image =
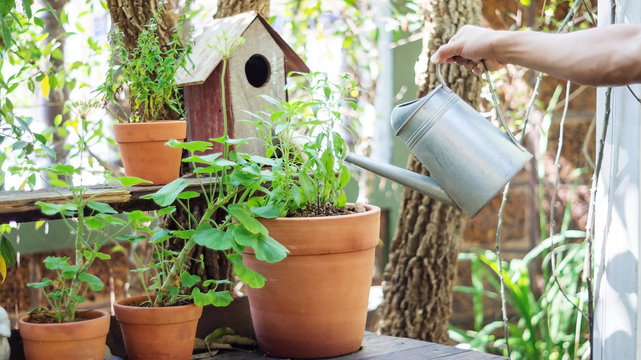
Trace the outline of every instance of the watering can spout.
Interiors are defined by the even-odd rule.
[[[350,153],[344,160],[400,184],[413,189],[432,198],[452,206],[458,207],[433,178],[402,168],[389,164],[378,161],[356,154]]]

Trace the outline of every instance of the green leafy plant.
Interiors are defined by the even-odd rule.
[[[258,288],[264,286],[265,278],[243,265],[241,254],[247,246],[253,248],[258,259],[274,263],[283,259],[289,251],[268,235],[267,230],[255,217],[273,218],[279,215],[278,209],[272,205],[250,206],[248,201],[259,192],[269,192],[266,184],[273,179],[272,173],[263,166],[273,166],[273,160],[259,156],[252,156],[238,152],[232,147],[245,143],[248,139],[233,139],[229,137],[225,125],[223,136],[207,142],[203,141],[184,142],[170,141],[168,145],[186,150],[190,155],[182,160],[192,164],[198,191],[188,190],[189,182],[182,177],[166,185],[156,192],[144,197],[152,200],[161,207],[157,215],[169,215],[181,230],[150,229],[141,228],[154,242],[154,253],[150,259],[139,259],[144,266],[138,271],[149,275],[145,286],[150,303],[154,306],[168,306],[191,301],[197,305],[225,306],[233,299],[228,291],[216,291],[218,285],[229,283],[229,279],[204,279],[188,273],[186,266],[193,248],[197,245],[224,252],[241,281],[251,287]],[[220,51],[223,56],[223,67],[221,85],[224,89],[225,74],[229,55],[243,40],[225,40]],[[191,212],[190,201],[197,198],[204,202],[204,213],[199,218]],[[189,216],[188,227],[183,227],[174,217],[177,206],[183,208]],[[179,252],[169,251],[165,245],[168,238],[181,239],[185,244]],[[223,153],[205,153],[213,148],[213,143],[223,143]],[[203,287],[214,285],[205,294],[196,285],[202,282]],[[134,236],[128,239],[138,241],[143,238]],[[226,112],[223,111],[223,122],[227,123]],[[222,107],[227,108],[224,95]]]
[[[276,207],[281,211],[280,216],[298,214],[327,214],[330,208],[343,208],[346,204],[346,196],[343,190],[351,178],[351,172],[343,162],[348,152],[348,145],[339,131],[344,121],[344,107],[356,108],[356,97],[358,93],[348,75],[341,76],[336,83],[329,80],[326,74],[299,74],[299,98],[283,101],[267,96],[262,97],[269,103],[261,114],[249,114],[254,118],[250,122],[257,127],[259,135],[264,142],[267,157],[275,157],[271,162],[273,178],[269,191],[252,199],[251,204]]]
[[[510,317],[508,324],[510,335],[508,339],[512,359],[549,359],[582,358],[589,350],[589,342],[587,336],[587,321],[581,318],[587,313],[587,307],[584,288],[586,284],[582,280],[584,263],[585,243],[573,239],[583,239],[586,234],[582,231],[569,229],[570,214],[568,205],[560,232],[546,239],[527,253],[522,259],[518,258],[503,262],[503,275],[505,286],[505,295]],[[459,261],[469,261],[472,286],[459,286],[454,289],[471,296],[474,304],[474,331],[451,327],[449,334],[453,340],[467,344],[473,349],[506,355],[505,339],[502,335],[503,321],[493,320],[486,323],[484,301],[490,299],[497,301],[500,297],[500,286],[498,278],[499,266],[495,252],[488,250],[479,250],[471,253],[463,253],[459,255]],[[541,258],[542,275],[530,274],[529,268],[535,260]],[[542,280],[542,290],[536,291],[536,279]]]
[[[88,271],[96,259],[110,259],[109,255],[100,251],[103,246],[124,232],[136,227],[147,218],[142,211],[125,212],[123,217],[117,217],[117,212],[109,204],[95,200],[106,194],[146,181],[133,177],[123,177],[116,179],[122,184],[120,188],[111,188],[97,192],[89,192],[90,188],[82,183],[83,169],[72,165],[62,164],[54,164],[44,169],[48,175],[60,182],[67,184],[67,188],[50,187],[60,196],[57,202],[36,202],[40,207],[43,214],[50,216],[60,215],[75,240],[75,258],[50,256],[44,260],[45,267],[55,273],[55,279],[45,277],[39,283],[27,283],[27,287],[40,288],[48,304],[48,308],[37,308],[31,311],[32,321],[37,318],[41,322],[70,322],[74,321],[78,307],[85,299],[88,290],[99,291],[103,288],[102,280]],[[77,143],[78,153],[82,155],[85,145],[83,130],[86,126],[80,126]],[[91,104],[79,105],[81,122],[86,122],[88,111],[92,108]],[[81,180],[79,185],[74,185],[74,176]]]
[[[184,66],[191,51],[191,42],[181,42],[183,23],[186,17],[182,15],[178,23],[171,42],[164,48],[160,44],[157,33],[158,22],[164,10],[160,5],[156,14],[139,34],[135,48],[129,53],[124,46],[122,38],[122,32],[118,31],[111,34],[112,55],[109,61],[110,68],[104,82],[97,90],[103,95],[103,99],[106,109],[110,103],[124,111],[120,105],[119,96],[128,87],[130,112],[128,122],[156,121],[173,117],[172,111],[179,117],[184,116],[181,97],[176,85],[175,76],[178,69]],[[116,66],[116,58],[120,59],[121,65]]]

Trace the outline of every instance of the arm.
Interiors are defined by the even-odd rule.
[[[621,85],[633,83],[641,83],[641,24],[627,24],[606,26],[559,35],[539,32],[523,31],[496,31],[473,26],[466,26],[454,35],[448,43],[440,47],[430,60],[435,63],[453,62],[464,66],[478,74],[484,70],[480,61],[484,60],[489,70],[495,70],[506,64],[514,64],[544,72],[557,77],[592,86],[613,85]]]

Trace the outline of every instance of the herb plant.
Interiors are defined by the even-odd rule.
[[[154,306],[168,306],[191,301],[197,305],[225,306],[233,300],[229,291],[215,291],[218,285],[230,282],[226,279],[202,279],[187,272],[186,267],[191,251],[197,244],[215,250],[224,252],[241,281],[250,287],[259,288],[265,284],[265,278],[243,265],[241,254],[247,246],[253,248],[258,259],[274,263],[283,259],[289,251],[268,235],[267,230],[255,217],[273,218],[278,216],[280,212],[275,206],[269,205],[249,207],[249,200],[261,192],[270,192],[265,184],[274,179],[270,170],[264,169],[263,165],[274,166],[273,159],[239,153],[231,147],[245,143],[248,139],[230,139],[225,125],[223,136],[207,142],[203,141],[184,142],[170,141],[170,146],[187,150],[190,155],[182,160],[192,164],[199,191],[186,190],[190,184],[182,177],[166,185],[155,193],[145,196],[161,207],[157,215],[169,215],[180,227],[180,223],[173,217],[178,205],[189,214],[188,226],[179,230],[145,229],[155,246],[154,254],[139,271],[151,275],[146,288],[149,301]],[[223,56],[223,68],[221,82],[223,90],[228,59],[233,49],[241,43],[239,39],[230,41],[226,39],[220,51]],[[185,242],[180,252],[171,252],[163,246],[170,237],[181,239]],[[205,202],[205,211],[199,219],[191,212],[190,201],[196,198]],[[214,142],[223,144],[223,152],[203,155],[205,151],[211,150]],[[203,286],[214,285],[204,294],[197,285],[202,281]],[[227,112],[223,111],[223,121],[227,124]],[[131,237],[130,241],[139,241],[140,237]],[[222,107],[227,108],[224,94]]]
[[[250,115],[254,118],[250,122],[257,127],[259,135],[265,143],[266,157],[274,157],[272,167],[273,178],[269,191],[252,199],[252,204],[263,206],[272,206],[280,209],[280,216],[300,214],[322,214],[331,213],[346,205],[346,197],[343,190],[351,178],[351,172],[343,162],[348,152],[348,145],[338,129],[343,124],[346,110],[356,110],[356,97],[358,93],[348,75],[341,76],[337,84],[327,79],[327,75],[320,73],[298,74],[299,98],[283,101],[267,96],[262,96],[269,104],[262,113]]]
[[[67,185],[65,190],[52,186],[51,188],[60,195],[60,200],[55,202],[36,202],[44,214],[50,216],[60,215],[75,240],[75,258],[50,256],[44,260],[45,267],[55,272],[55,279],[43,278],[41,282],[27,284],[27,286],[41,289],[48,304],[48,308],[37,308],[30,312],[31,317],[41,322],[74,322],[78,306],[84,301],[87,290],[100,291],[103,287],[102,280],[88,271],[96,259],[110,259],[109,255],[99,251],[103,246],[124,232],[129,231],[144,219],[144,213],[140,211],[125,213],[123,217],[116,217],[117,212],[107,203],[96,201],[102,195],[144,182],[145,180],[133,177],[123,177],[116,179],[122,184],[120,188],[112,188],[91,194],[88,187],[82,184],[83,169],[72,165],[62,164],[56,164],[44,169],[57,185],[63,183]],[[78,127],[78,140],[75,147],[78,155],[82,156],[86,149],[85,135],[82,130],[86,128],[87,116],[92,104],[81,104],[79,115],[81,122]],[[80,177],[80,185],[74,185],[74,177]]]
[[[103,95],[103,99],[106,109],[109,104],[114,104],[122,109],[118,100],[122,92],[127,88],[129,92],[129,104],[131,111],[127,122],[157,121],[163,119],[176,118],[170,112],[176,113],[178,117],[184,116],[181,97],[174,78],[177,70],[185,65],[191,46],[189,42],[185,43],[181,42],[182,28],[185,17],[183,13],[178,23],[171,42],[164,48],[160,44],[157,34],[158,22],[164,10],[160,5],[156,14],[140,33],[136,42],[136,46],[131,53],[127,52],[122,40],[123,34],[119,30],[110,35],[112,54],[109,61],[110,68],[107,73],[105,81],[98,89]],[[121,66],[115,66],[117,56],[120,60]]]

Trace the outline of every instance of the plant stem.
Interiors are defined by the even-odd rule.
[[[170,286],[174,285],[179,279],[180,273],[184,266],[185,262],[188,258],[196,244],[193,235],[187,241],[176,258],[161,287],[157,292],[159,296],[156,296],[153,306],[158,306],[162,303],[164,299],[162,299],[163,295],[167,293]],[[227,194],[224,198],[209,206],[203,215],[196,228],[196,229],[203,225],[207,224],[218,209],[228,202],[235,194],[233,191],[233,195]]]

